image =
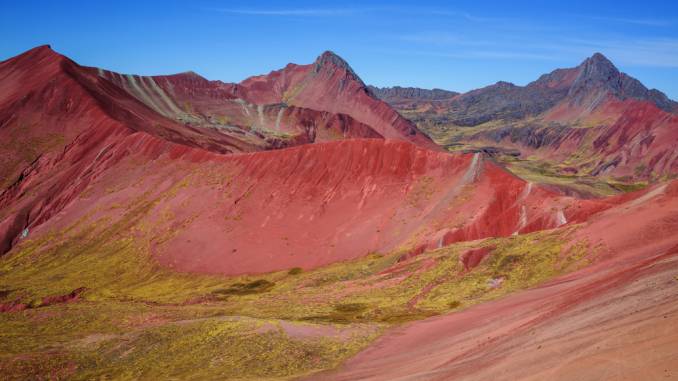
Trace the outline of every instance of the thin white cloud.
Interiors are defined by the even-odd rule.
[[[423,56],[462,59],[490,59],[513,60],[554,60],[558,58],[548,54],[543,54],[528,52],[505,50],[467,50],[445,51],[433,51],[411,50],[392,50],[388,53],[402,55]]]
[[[217,11],[227,13],[245,15],[272,16],[333,16],[354,14],[369,11],[369,9],[349,8],[318,8],[312,9],[300,8],[298,9],[214,9]]]
[[[407,42],[426,44],[441,45],[470,46],[486,46],[497,45],[496,41],[469,38],[458,34],[443,32],[423,32],[396,36],[394,38]]]
[[[569,51],[588,52],[599,51],[608,56],[612,61],[621,65],[653,67],[667,67],[678,68],[678,39],[664,38],[651,38],[646,39],[592,39],[588,40],[584,39],[569,39],[563,40],[563,44],[553,48],[563,51]]]
[[[461,11],[433,9],[429,8],[420,8],[418,9],[407,9],[406,11],[412,14],[416,14],[440,16],[452,16],[465,19],[468,21],[479,23],[487,23],[508,22],[512,22],[517,20],[509,18],[501,17],[490,17],[480,16]]]
[[[420,55],[438,56],[462,59],[466,58],[471,59],[482,58],[493,59],[560,60],[582,59],[600,51],[621,66],[667,67],[678,68],[678,39],[657,37],[640,39],[613,35],[604,37],[583,35],[577,38],[564,38],[557,36],[542,36],[536,40],[520,34],[505,34],[502,39],[489,40],[447,32],[422,32],[408,35],[389,36],[393,38],[408,43],[410,49],[405,48],[404,51],[416,52]]]
[[[583,16],[585,17],[594,20],[606,21],[618,23],[639,25],[644,26],[663,27],[667,27],[673,25],[673,22],[669,20],[659,19],[635,18],[621,18],[615,17],[593,16]]]
[[[256,8],[211,9],[215,11],[240,15],[318,17],[347,16],[381,12],[405,13],[410,17],[453,17],[458,20],[476,24],[483,29],[465,28],[457,28],[453,31],[422,31],[401,35],[391,35],[387,37],[411,44],[403,49],[417,55],[439,56],[461,59],[552,60],[569,60],[574,57],[583,58],[589,56],[594,52],[599,51],[607,55],[617,64],[631,66],[664,67],[678,67],[678,39],[664,38],[631,39],[621,35],[587,35],[591,32],[581,31],[569,34],[578,36],[579,40],[562,38],[562,33],[549,32],[543,29],[550,27],[558,29],[563,25],[553,25],[547,26],[521,22],[515,19],[487,17],[468,13],[464,11],[428,8],[384,6],[378,7]],[[675,25],[671,20],[643,18],[623,18],[575,14],[568,16],[618,23],[633,24],[646,27],[661,27]],[[487,27],[503,30],[494,39],[487,39]],[[539,28],[539,37],[534,35]],[[524,25],[524,30],[516,29]]]
[[[509,22],[516,21],[508,18],[497,18],[485,17],[471,14],[467,12],[446,10],[431,8],[425,8],[387,6],[383,7],[365,7],[343,8],[262,8],[212,8],[211,10],[226,13],[244,15],[267,16],[306,16],[311,17],[356,15],[354,14],[377,12],[386,12],[405,13],[411,16],[415,15],[424,16],[452,16],[476,23],[486,23]]]

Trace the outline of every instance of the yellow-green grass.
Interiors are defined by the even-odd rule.
[[[510,155],[497,155],[494,159],[505,165],[518,176],[532,182],[552,185],[572,190],[580,194],[597,197],[603,197],[641,189],[647,186],[648,181],[635,181],[631,179],[618,179],[601,176],[594,176],[590,173],[597,167],[603,157],[591,153],[596,151],[593,147],[593,143],[598,136],[594,131],[586,131],[577,149],[562,161],[546,158],[537,150],[534,157],[526,157],[519,159]],[[531,125],[538,125],[547,126],[549,123],[538,117],[533,117],[518,121],[510,122],[499,120],[494,120],[470,127],[459,126],[449,123],[436,123],[434,119],[427,119],[416,112],[404,111],[403,115],[417,121],[417,126],[438,144],[446,147],[448,151],[461,151],[476,150],[489,146],[501,147],[503,143],[474,138],[475,135],[506,127],[510,124],[515,130]],[[567,124],[570,128],[588,128],[600,125],[605,120],[595,120],[583,124],[578,122]],[[574,168],[578,169],[578,174],[567,174],[565,168]],[[642,175],[644,168],[641,164],[636,170],[636,177]],[[661,176],[656,175],[649,178],[654,181],[661,180]]]
[[[38,136],[30,136],[28,124],[22,123],[17,127],[11,129],[7,127],[10,131],[6,140],[3,141],[3,147],[0,153],[0,190],[6,188],[16,180],[20,172],[23,170],[39,157],[41,153],[53,151],[62,146],[66,143],[65,138],[62,134],[54,133],[48,133]]]
[[[602,197],[614,195],[626,192],[634,191],[645,188],[648,184],[646,181],[622,181],[618,179],[599,177],[583,174],[563,174],[561,170],[561,166],[554,165],[546,161],[538,160],[514,160],[510,161],[506,160],[507,168],[520,177],[528,181],[536,183],[553,185],[564,188],[570,189],[580,194]]]
[[[283,379],[337,366],[346,357],[354,354],[372,340],[380,331],[374,329],[337,329],[335,335],[316,335],[302,336],[286,331],[290,325],[312,330],[321,326],[305,323],[288,323],[284,325],[279,321],[235,317],[213,316],[221,312],[208,307],[162,307],[115,303],[86,302],[78,304],[54,306],[26,311],[20,314],[5,314],[1,318],[3,330],[0,348],[0,371],[4,379],[35,379],[63,373],[63,378],[88,380],[99,379]]]
[[[146,195],[126,207],[122,215],[94,220],[86,217],[64,229],[24,241],[0,262],[0,304],[17,300],[35,307],[24,311],[0,314],[0,372],[10,378],[52,378],[179,379],[284,379],[337,366],[364,347],[388,326],[457,310],[533,286],[587,263],[589,252],[586,244],[564,247],[574,227],[519,236],[454,244],[399,263],[405,248],[384,254],[374,253],[357,260],[341,262],[313,270],[288,269],[264,275],[229,277],[178,273],[160,266],[151,258],[151,242],[163,241],[144,219],[157,202]],[[471,272],[464,271],[458,257],[467,249],[484,246],[496,247],[487,259]],[[88,288],[75,303],[40,306],[43,297],[66,294],[80,287]],[[335,329],[343,335],[293,335],[283,328],[283,324],[296,324],[303,330]],[[492,288],[491,280],[503,279],[501,286]],[[171,190],[161,197],[171,197]]]

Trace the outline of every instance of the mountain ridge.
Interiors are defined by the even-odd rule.
[[[614,64],[601,53],[597,52],[574,67],[557,69],[545,74],[523,86],[503,81],[480,88],[461,93],[456,97],[450,95],[450,107],[460,110],[473,107],[473,111],[468,112],[477,114],[478,108],[483,108],[489,112],[512,115],[519,117],[544,111],[565,98],[569,98],[576,103],[595,96],[589,92],[608,92],[622,100],[629,98],[650,101],[664,111],[671,112],[678,110],[678,104],[659,90],[646,88],[640,81],[618,70]],[[398,102],[392,93],[405,88],[395,87],[375,88],[375,94],[393,102]],[[419,92],[426,94],[426,89],[411,87],[409,99],[420,101],[434,100],[429,95],[415,95]],[[462,118],[451,120],[461,125],[477,125],[500,115],[493,115],[483,118],[477,118],[466,121]],[[500,113],[502,106],[496,105],[496,97],[508,102],[513,97],[515,102],[510,103],[508,112]],[[455,91],[439,90],[451,94]],[[520,111],[524,109],[527,113]],[[511,107],[516,109],[511,111]]]

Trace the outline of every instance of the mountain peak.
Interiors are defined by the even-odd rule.
[[[593,94],[611,93],[616,96],[620,96],[622,92],[622,75],[610,60],[600,53],[596,53],[584,60],[577,68],[579,72],[569,91],[569,96],[580,103]],[[603,98],[595,97],[597,103]]]
[[[43,44],[45,45],[40,45],[26,51],[17,56],[18,57],[63,57],[62,55],[53,50],[49,44]]]
[[[38,66],[45,67],[45,65],[51,65],[55,67],[68,59],[64,56],[53,50],[50,45],[43,45],[37,46],[7,60],[2,62],[6,62],[10,64],[29,68]]]
[[[323,70],[328,70],[332,72],[337,69],[343,70],[351,77],[361,83],[364,88],[365,85],[358,75],[357,75],[346,61],[334,52],[328,50],[322,53],[316,60],[314,66],[314,72],[318,73]]]
[[[597,52],[591,56],[586,59],[582,62],[579,67],[582,68],[588,67],[595,68],[599,72],[603,72],[618,73],[619,71],[612,61],[601,53]]]
[[[178,74],[185,77],[190,77],[194,78],[205,79],[204,77],[194,71],[190,70],[187,71],[185,71]]]
[[[624,73],[620,72],[610,60],[601,53],[595,53],[580,64],[577,68],[579,72],[567,95],[576,102],[581,103],[589,99],[592,108],[602,101],[605,94],[610,94],[622,100],[630,98],[649,101],[666,111],[673,111],[677,105],[658,90],[649,90],[638,80]]]
[[[510,88],[517,87],[516,85],[510,82],[504,81],[499,81],[495,83],[495,86],[501,88]]]
[[[45,44],[34,47],[27,52],[34,51],[49,51],[54,52],[53,50],[49,44]]]
[[[351,68],[345,60],[335,53],[329,50],[327,50],[320,55],[315,61],[316,65],[323,66],[330,64],[346,69],[350,70]]]
[[[608,80],[620,75],[619,71],[611,61],[601,53],[594,53],[593,55],[582,62],[579,66],[582,74],[599,80]]]
[[[601,53],[599,52],[595,52],[592,56],[587,59],[588,60],[596,62],[603,62],[611,64],[611,61],[605,56]]]

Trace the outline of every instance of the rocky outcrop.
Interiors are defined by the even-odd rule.
[[[398,86],[381,88],[373,86],[368,86],[368,88],[374,95],[390,104],[409,101],[435,101],[448,100],[458,95],[460,93],[436,88],[432,89],[425,89],[413,87],[402,87]]]
[[[666,95],[655,89],[649,90],[638,80],[619,71],[612,62],[600,53],[596,53],[588,58],[577,68],[578,74],[571,86],[567,95],[568,100],[578,105],[587,104],[588,109],[593,109],[600,105],[609,95],[621,100],[632,99],[651,102],[664,111],[670,112],[676,109],[677,104],[669,99]]]

